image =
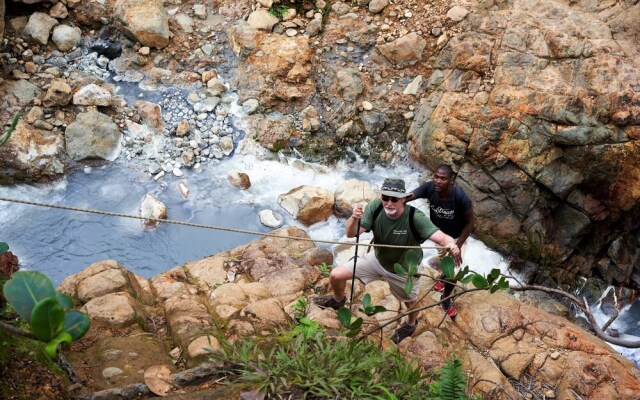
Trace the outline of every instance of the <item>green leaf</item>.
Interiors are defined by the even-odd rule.
[[[348,337],[348,338],[352,338],[358,335],[359,331],[360,330],[355,330],[351,329],[344,335]]]
[[[407,276],[407,271],[403,268],[401,264],[397,263],[395,264],[394,265],[394,269],[397,275],[402,276]]]
[[[50,358],[54,359],[56,358],[57,350],[59,344],[64,342],[70,344],[71,344],[72,340],[71,336],[67,333],[62,333],[50,341],[46,344],[45,349],[46,353],[48,354]]]
[[[365,308],[369,308],[371,304],[371,295],[368,293],[367,293],[363,296],[362,303],[362,304]]]
[[[359,317],[351,322],[350,330],[352,330],[359,331],[363,323],[363,319],[360,317]]]
[[[406,263],[410,266],[417,266],[420,261],[420,258],[417,252],[413,250],[408,250],[405,256]]]
[[[73,300],[70,296],[57,292],[56,293],[56,298],[61,307],[66,311],[72,309],[73,307]]]
[[[458,281],[459,280],[461,280],[466,277],[469,273],[469,268],[470,267],[466,266],[464,268],[459,271],[456,275],[454,279]]]
[[[77,311],[71,311],[65,313],[64,320],[64,325],[62,331],[63,333],[67,333],[71,336],[74,341],[84,336],[88,330],[90,325],[90,321],[89,317],[85,314],[81,312]]]
[[[497,279],[500,274],[500,270],[498,269],[492,269],[492,270],[488,276],[487,279],[488,283],[491,284]]]
[[[405,293],[409,295],[410,294],[411,294],[413,287],[414,284],[413,279],[409,278],[410,279],[407,279],[405,286]]]
[[[460,279],[460,282],[465,283],[465,284],[471,282],[475,275],[476,274],[471,274],[464,277],[465,278]]]
[[[474,274],[472,277],[472,283],[476,288],[483,289],[487,288],[489,286],[487,280],[484,276],[478,274]]]
[[[408,269],[408,275],[413,277],[414,276],[418,273],[418,268],[416,264],[409,264]]]
[[[510,285],[508,281],[502,277],[500,281],[498,283],[498,287],[499,285],[500,289],[508,289]]]
[[[388,310],[383,306],[375,306],[374,310],[374,314],[377,313],[381,312],[385,312]]]
[[[0,242],[0,255],[4,254],[5,253],[9,250],[9,248],[8,244],[4,242]]]
[[[338,319],[341,324],[344,328],[349,329],[351,325],[351,315],[352,317],[350,310],[344,307],[343,307],[338,310]]]
[[[38,302],[47,298],[56,298],[56,292],[52,282],[49,277],[39,272],[33,271],[19,271],[12,275],[11,279],[4,284],[4,295],[7,300],[20,316],[27,321],[30,321],[32,311]]]
[[[451,280],[454,279],[455,275],[454,270],[455,272],[455,264],[454,260],[451,256],[447,256],[442,258],[440,263],[441,269],[447,279]]]
[[[65,318],[65,312],[54,297],[50,297],[38,302],[32,311],[30,320],[31,330],[38,339],[42,341],[47,342],[58,336],[64,326]]]

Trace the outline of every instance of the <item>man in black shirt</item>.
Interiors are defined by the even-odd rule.
[[[463,246],[473,229],[474,219],[472,204],[469,198],[463,190],[452,183],[454,173],[450,165],[442,164],[436,170],[432,180],[419,186],[406,200],[410,201],[419,198],[426,198],[429,202],[431,220],[441,231],[454,238],[459,249],[464,254]],[[438,280],[434,286],[435,291],[444,291],[442,298],[449,296],[454,286]],[[450,317],[455,317],[457,311],[449,300],[441,305]],[[431,267],[439,269],[440,258],[445,254],[439,252],[438,256],[433,257],[427,262]]]

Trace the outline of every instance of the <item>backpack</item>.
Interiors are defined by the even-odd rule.
[[[427,240],[427,238],[422,238],[415,226],[414,219],[416,208],[412,206],[408,205],[406,206],[409,210],[409,224],[410,230],[413,236],[420,244]],[[376,219],[383,209],[383,205],[381,203],[374,211],[371,226],[373,227]]]

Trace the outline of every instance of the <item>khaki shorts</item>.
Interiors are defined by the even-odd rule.
[[[365,285],[373,281],[383,279],[389,284],[391,292],[397,299],[403,302],[408,302],[415,301],[417,297],[418,291],[417,278],[412,278],[414,283],[412,292],[408,295],[404,289],[408,277],[400,276],[386,270],[378,261],[374,252],[369,252],[362,256],[358,255],[358,260],[356,266],[356,277],[363,281]],[[353,261],[341,265],[353,273]]]

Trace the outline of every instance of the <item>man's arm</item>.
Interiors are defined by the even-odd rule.
[[[457,245],[460,249],[470,235],[473,229],[474,225],[474,215],[473,210],[471,207],[465,215],[465,225],[461,233],[456,242]]]
[[[352,214],[346,223],[346,230],[345,235],[349,238],[355,237],[357,232],[358,222],[362,217],[364,213],[364,206],[361,204],[354,207]],[[360,228],[359,235],[367,231],[365,228],[361,227]]]
[[[440,230],[439,230],[429,237],[430,240],[441,246],[446,247],[453,257],[455,262],[456,266],[460,266],[462,262],[460,249],[456,244],[456,242],[451,236],[447,235]]]

